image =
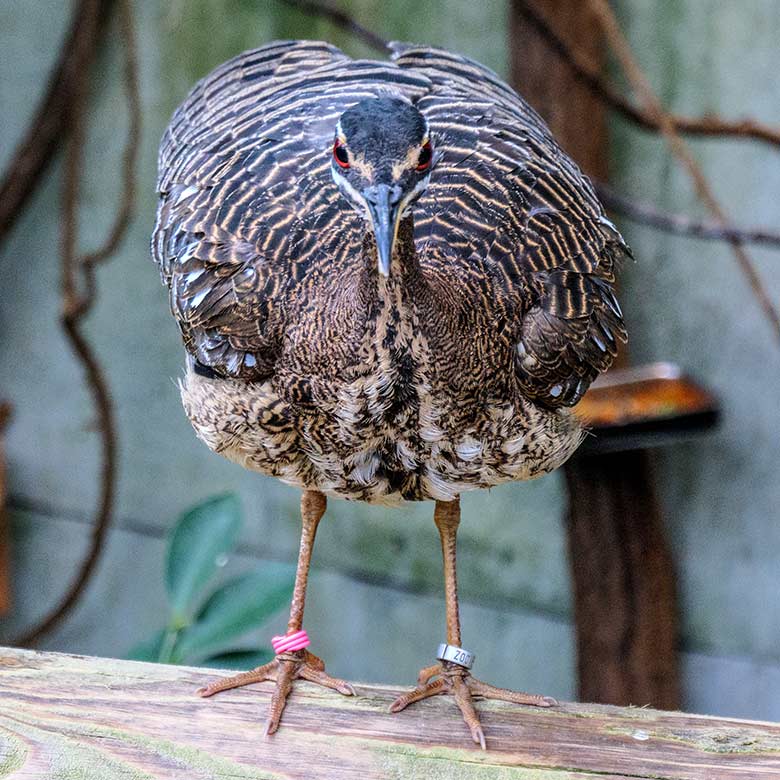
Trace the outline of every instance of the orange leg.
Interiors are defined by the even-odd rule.
[[[443,661],[420,671],[417,688],[398,698],[391,707],[391,712],[398,712],[413,703],[434,695],[449,694],[454,696],[475,743],[486,749],[484,734],[471,697],[499,699],[519,704],[547,707],[557,704],[554,698],[512,691],[493,686],[471,677],[469,670],[451,661]],[[451,502],[436,502],[434,520],[439,531],[441,541],[444,567],[447,631],[447,644],[461,647],[461,640],[456,571],[456,537],[460,519],[460,505],[457,499]]]
[[[217,680],[197,692],[206,698],[222,691],[258,682],[273,680],[277,685],[272,697],[265,734],[273,734],[277,729],[294,681],[299,678],[333,689],[345,695],[356,695],[349,682],[329,676],[321,659],[306,650],[280,654],[272,661],[253,670]],[[306,590],[313,546],[317,528],[326,508],[326,497],[318,491],[305,490],[301,501],[302,531],[296,576],[288,628],[288,634],[300,630],[302,626]]]

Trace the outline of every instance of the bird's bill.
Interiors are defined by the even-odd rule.
[[[373,224],[378,256],[378,271],[385,277],[389,277],[393,250],[396,235],[399,209],[398,204],[391,203],[391,188],[379,184],[375,189],[373,196],[369,203],[369,208]]]

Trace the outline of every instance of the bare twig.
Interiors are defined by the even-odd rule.
[[[69,98],[74,84],[81,76],[81,67],[86,51],[90,45],[91,30],[81,25],[86,9],[92,5],[92,0],[79,0],[59,60],[52,73],[45,93],[23,139],[17,148],[0,185],[0,243],[6,238],[12,226],[39,182],[59,144],[69,108]],[[102,22],[114,0],[101,0],[98,15]]]
[[[761,229],[743,229],[717,223],[698,222],[686,216],[662,211],[652,206],[632,200],[602,183],[595,183],[598,193],[605,206],[614,212],[672,234],[685,235],[709,240],[732,241],[780,246],[780,234]],[[554,50],[597,95],[647,129],[659,130],[658,122],[648,114],[635,107],[602,78],[600,74],[568,47],[547,22],[526,0],[513,0],[517,9],[542,35]],[[677,116],[672,119],[686,132],[717,135],[730,134],[749,136],[780,145],[780,133],[749,120],[739,123],[729,123],[717,118],[692,119]],[[328,19],[347,31],[351,32],[379,50],[386,50],[389,43],[372,31],[362,26],[344,12],[311,0],[278,0],[306,13]]]
[[[600,22],[608,41],[633,89],[643,104],[645,112],[654,119],[671,150],[689,174],[698,195],[722,228],[730,228],[725,212],[716,198],[701,168],[675,126],[674,120],[665,110],[635,58],[614,14],[607,0],[587,0]],[[776,336],[780,341],[780,315],[770,298],[751,259],[738,240],[730,237],[729,242],[738,265],[747,279],[753,292],[774,330]]]
[[[614,109],[631,121],[644,128],[653,131],[661,131],[657,117],[650,112],[634,105],[603,77],[600,71],[570,48],[544,16],[538,12],[528,0],[513,0],[514,9],[529,22],[547,42],[550,47],[592,91]],[[668,114],[676,130],[690,135],[724,137],[738,137],[756,140],[780,147],[780,129],[752,119],[726,120],[718,116],[689,117],[675,114]]]
[[[89,311],[94,301],[94,266],[106,259],[115,251],[126,229],[132,211],[135,190],[134,171],[139,146],[140,122],[137,60],[131,0],[119,0],[121,30],[126,59],[124,78],[130,117],[128,134],[123,159],[123,193],[117,215],[104,246],[82,257],[77,256],[78,233],[76,216],[81,175],[88,74],[96,52],[99,0],[89,0],[82,5],[81,29],[88,44],[83,47],[79,78],[73,83],[68,102],[69,108],[63,128],[70,132],[65,161],[62,213],[61,257],[62,263],[62,326],[83,367],[95,406],[102,443],[101,490],[90,547],[72,584],[57,605],[35,626],[13,642],[19,645],[31,645],[62,621],[77,602],[89,582],[102,551],[113,512],[116,472],[116,428],[110,391],[94,351],[81,330],[81,320]]]
[[[673,234],[708,240],[758,244],[780,249],[780,233],[760,228],[749,229],[724,226],[717,222],[697,221],[685,215],[660,210],[650,204],[639,202],[621,195],[609,186],[600,182],[593,182],[600,200],[607,210],[639,223]]]
[[[327,19],[338,27],[355,36],[369,46],[383,52],[387,52],[389,48],[388,42],[380,36],[357,22],[347,13],[328,4],[315,2],[308,0],[279,0],[284,4],[297,9],[307,14]]]

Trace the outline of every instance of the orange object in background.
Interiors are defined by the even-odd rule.
[[[717,403],[713,396],[692,379],[684,375],[678,367],[669,363],[656,363],[638,367],[613,370],[598,378],[574,410],[578,416],[595,435],[587,438],[582,447],[608,450],[631,449],[663,443],[671,437],[713,427],[718,416]]]

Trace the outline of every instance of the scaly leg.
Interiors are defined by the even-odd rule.
[[[279,653],[274,660],[253,670],[217,680],[197,692],[202,696],[207,697],[222,691],[266,680],[275,680],[276,688],[272,697],[265,734],[271,735],[277,730],[288,696],[292,689],[294,679],[299,678],[336,690],[345,695],[356,695],[349,682],[329,676],[324,670],[324,663],[316,656],[305,650]],[[299,631],[302,627],[306,590],[313,546],[317,528],[326,508],[326,497],[318,491],[305,490],[301,500],[302,530],[296,577],[287,634]]]
[[[475,743],[486,749],[484,734],[471,697],[493,698],[521,704],[545,707],[553,706],[557,703],[554,698],[518,692],[496,687],[474,679],[465,667],[450,661],[443,661],[420,671],[417,688],[398,698],[391,707],[391,712],[399,712],[410,704],[435,695],[453,694]],[[458,499],[451,502],[436,502],[434,519],[440,535],[444,569],[447,631],[447,644],[461,647],[461,640],[456,571],[456,537],[460,519],[460,505]]]

